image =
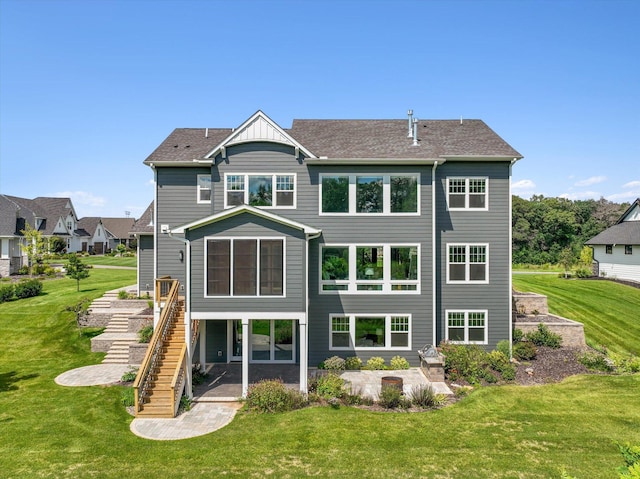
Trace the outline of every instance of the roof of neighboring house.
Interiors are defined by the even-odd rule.
[[[96,229],[100,223],[101,219],[100,217],[84,217],[78,220],[78,227],[77,232],[81,230],[85,231],[89,236],[95,235]]]
[[[131,231],[135,223],[135,219],[131,218],[116,218],[110,217],[104,218],[103,216],[102,221],[105,228],[114,238],[119,239],[125,239],[131,237]]]
[[[154,219],[154,202],[152,201],[148,207],[139,219],[135,223],[131,229],[131,233],[138,234],[153,234],[154,232],[153,217]]]
[[[408,137],[408,120],[294,120],[291,128],[281,130],[313,153],[316,157],[343,158],[437,159],[451,157],[489,157],[522,158],[521,154],[514,149],[481,120],[419,120],[417,126],[419,146],[413,146],[413,139]],[[174,130],[146,160],[144,164],[181,163],[192,163],[194,159],[201,159],[232,134],[234,129],[179,128]]]
[[[585,244],[594,245],[618,244],[635,245],[640,244],[640,219],[629,219],[631,213],[640,209],[640,198],[635,200],[625,212],[621,216],[617,223],[603,231],[594,237],[585,242]]]
[[[23,236],[19,231],[26,227],[26,223],[33,227],[36,225],[36,218],[45,218],[47,214],[41,207],[32,200],[17,197],[13,196],[0,194],[0,236]],[[41,232],[45,226],[46,222],[42,223],[41,228]]]

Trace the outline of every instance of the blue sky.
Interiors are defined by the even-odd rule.
[[[152,171],[141,163],[175,127],[236,127],[259,109],[287,129],[294,118],[405,118],[410,107],[420,119],[480,118],[526,157],[513,167],[513,191],[526,199],[535,194],[582,199],[603,197],[620,203],[640,196],[640,4],[637,0],[521,1],[209,1],[0,0],[0,193],[24,197],[71,196],[79,216],[139,216],[153,198]]]

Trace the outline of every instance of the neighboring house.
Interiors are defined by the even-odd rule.
[[[84,217],[78,223],[80,231],[87,232],[87,239],[82,245],[82,251],[86,251],[96,254],[102,254],[107,253],[113,250],[120,244],[130,247],[133,234],[131,233],[135,220],[131,218]]]
[[[587,241],[586,244],[593,248],[593,256],[597,266],[596,275],[628,280],[640,282],[640,198],[634,201],[631,205],[622,215],[616,224]]]
[[[154,293],[154,266],[155,262],[154,255],[154,203],[152,202],[138,220],[136,220],[130,232],[137,239],[138,293],[141,296]]]
[[[0,194],[0,277],[5,277],[17,273],[20,268],[27,263],[27,257],[23,252],[21,247],[24,243],[24,239],[21,232],[25,227],[25,223],[30,223],[33,227],[37,220],[37,214],[34,212],[23,207],[8,196]]]
[[[135,219],[127,217],[121,218],[103,217],[101,219],[103,224],[109,235],[109,240],[108,249],[113,250],[120,244],[124,244],[127,248],[131,247],[133,238],[132,229],[135,223]]]
[[[194,348],[187,340],[190,361],[205,363],[239,361],[243,367],[243,394],[247,392],[250,363],[288,363],[300,365],[300,389],[307,391],[307,369],[332,356],[384,357],[403,356],[413,365],[419,365],[418,348],[447,341],[491,347],[511,336],[511,167],[522,156],[480,120],[366,120],[294,120],[291,129],[282,128],[260,110],[235,129],[175,129],[144,162],[155,172],[155,211],[139,234],[140,275],[147,284],[151,267],[155,278],[170,276],[181,281],[187,339],[195,320],[199,320],[199,338]]]

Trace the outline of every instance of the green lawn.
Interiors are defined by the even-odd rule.
[[[85,264],[96,265],[121,266],[128,267],[137,267],[137,258],[135,257],[103,256],[97,255],[83,256],[82,260]]]
[[[67,279],[46,282],[44,296],[0,305],[0,475],[7,478],[60,477],[124,478],[138,476],[148,478],[222,477],[237,478],[356,477],[379,478],[548,478],[559,477],[561,467],[579,478],[616,478],[615,468],[623,463],[613,440],[640,443],[640,376],[580,376],[559,384],[534,387],[488,387],[477,391],[455,405],[429,413],[377,413],[349,408],[310,408],[290,413],[271,415],[238,415],[229,426],[206,436],[180,441],[151,441],[138,438],[129,431],[130,417],[119,403],[120,387],[91,387],[71,388],[55,385],[54,377],[72,368],[99,362],[103,355],[90,352],[88,337],[79,335],[71,314],[63,311],[66,305],[78,302],[82,297],[97,297],[104,291],[135,283],[135,271],[92,270],[91,277],[81,283],[81,293],[75,293],[75,281]]]
[[[631,353],[640,356],[640,289],[604,280],[586,280],[572,279],[568,280],[552,275],[517,275],[513,275],[513,287],[519,291],[534,292],[547,295],[550,312],[584,323],[586,340],[592,344],[603,345],[616,353]]]

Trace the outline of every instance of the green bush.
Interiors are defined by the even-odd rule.
[[[123,300],[129,299],[128,298],[129,296],[126,290],[119,290],[118,293],[118,299]]]
[[[403,357],[399,356],[393,356],[390,362],[390,368],[393,370],[398,370],[409,369],[410,365],[407,359]]]
[[[614,364],[617,372],[621,373],[632,374],[640,372],[640,358],[634,355],[625,356],[620,354],[613,353],[609,353],[609,358]]]
[[[38,296],[42,291],[43,287],[42,282],[36,279],[30,279],[28,280],[23,280],[15,284],[14,291],[16,297],[21,299]]]
[[[509,356],[500,351],[492,351],[486,355],[491,369],[492,369],[500,373],[503,379],[510,381],[515,379],[515,368],[509,360]]]
[[[483,371],[484,367],[486,352],[477,345],[466,345],[446,343],[441,343],[441,349],[442,353],[445,357],[445,366],[444,364],[445,374],[452,380],[456,380],[462,378],[473,384],[478,384],[483,377]]]
[[[510,342],[507,340],[502,340],[498,342],[496,346],[496,350],[500,352],[506,356],[508,358],[510,354]]]
[[[317,378],[315,385],[315,392],[320,397],[324,399],[339,398],[344,397],[346,393],[345,382],[338,374],[330,373]]]
[[[138,370],[137,368],[130,368],[128,371],[123,374],[121,378],[121,382],[133,382],[136,378]]]
[[[410,406],[411,402],[404,397],[401,391],[397,386],[386,385],[381,388],[378,404],[388,409],[394,409],[400,407],[407,409]]]
[[[562,341],[562,337],[558,334],[551,332],[547,326],[543,323],[539,323],[536,331],[529,332],[524,336],[527,340],[537,346],[546,346],[552,348],[560,348]]]
[[[366,365],[366,369],[371,370],[382,370],[386,369],[385,362],[385,360],[381,357],[370,357],[372,358],[368,359]]]
[[[513,343],[521,342],[524,338],[524,333],[522,330],[515,328],[512,333],[512,337]]]
[[[613,367],[604,355],[596,352],[587,352],[578,358],[579,362],[589,369],[598,371],[609,372],[613,370]]]
[[[198,385],[203,384],[208,376],[208,374],[207,373],[202,371],[202,366],[198,363],[192,365],[192,385]]]
[[[345,369],[350,370],[360,370],[362,367],[362,361],[359,357],[355,356],[350,356],[352,357],[347,357],[345,361]]]
[[[150,326],[145,326],[138,331],[139,341],[139,343],[149,343],[153,334],[153,326],[149,325]]]
[[[327,358],[324,362],[324,369],[332,371],[340,371],[345,370],[345,360],[338,356],[334,356]]]
[[[415,385],[411,391],[411,401],[414,406],[425,408],[435,408],[443,405],[446,401],[446,396],[441,394],[436,394],[432,386],[430,385]]]
[[[293,390],[286,387],[280,379],[269,379],[250,385],[248,391],[246,399],[246,405],[249,411],[264,413],[269,413],[284,412],[302,408],[306,403],[304,396],[298,391]]]
[[[7,284],[5,285],[1,285],[0,288],[0,303],[2,303],[11,300],[14,296],[14,288],[13,284]]]
[[[586,268],[579,268],[574,271],[575,276],[579,278],[588,278],[592,276],[592,272],[590,269]]]
[[[130,387],[126,387],[122,389],[121,397],[121,401],[122,405],[126,407],[130,407],[135,405],[135,397],[134,388]]]
[[[518,342],[513,345],[513,357],[518,360],[522,361],[526,361],[530,360],[535,359],[537,353],[537,349],[535,345],[529,342]]]

